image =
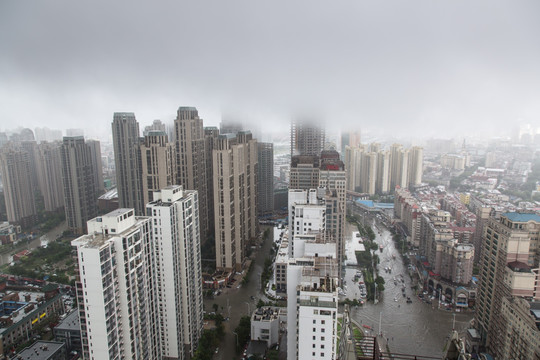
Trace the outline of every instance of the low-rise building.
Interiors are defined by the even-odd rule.
[[[251,340],[257,340],[266,342],[268,348],[279,342],[279,334],[280,326],[285,309],[276,307],[262,307],[254,311],[251,317]]]
[[[36,341],[35,343],[18,353],[16,357],[17,360],[66,360],[66,351],[65,344],[61,342],[43,341]]]
[[[68,352],[76,351],[80,354],[82,350],[81,341],[81,336],[79,315],[77,310],[74,310],[66,316],[58,325],[54,327],[53,332],[54,337],[56,341],[63,342]]]

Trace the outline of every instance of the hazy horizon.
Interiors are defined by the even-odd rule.
[[[29,128],[46,127],[53,129],[82,128],[89,137],[103,138],[109,134],[113,113],[119,111],[134,112],[142,128],[156,119],[171,124],[179,106],[196,106],[206,126],[219,126],[223,112],[247,121],[268,134],[278,128],[287,131],[291,118],[307,113],[324,121],[332,130],[354,128],[391,137],[444,138],[508,135],[520,123],[540,124],[540,44],[538,40],[540,4],[536,0],[513,3],[496,3],[485,1],[432,2],[428,1],[388,2],[346,1],[334,3],[315,1],[252,3],[238,1],[193,3],[179,2],[152,3],[95,1],[90,3],[24,1],[1,3],[0,14],[0,132],[10,129],[12,124]]]

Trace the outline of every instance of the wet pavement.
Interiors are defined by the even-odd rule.
[[[240,280],[236,281],[230,288],[225,288],[221,294],[213,299],[204,299],[205,311],[209,312],[214,311],[212,307],[215,302],[219,307],[219,311],[225,318],[230,317],[229,321],[224,322],[225,330],[225,336],[219,347],[218,353],[214,355],[214,359],[219,360],[225,360],[238,359],[241,357],[235,353],[236,338],[233,332],[238,325],[241,317],[250,314],[256,307],[258,300],[268,301],[261,288],[261,276],[266,256],[270,258],[270,250],[273,243],[273,227],[260,226],[263,233],[266,228],[270,228],[270,233],[268,238],[257,251],[253,264],[252,270],[249,275],[249,282],[245,285],[240,285]]]
[[[36,236],[33,240],[29,241],[24,241],[20,243],[12,250],[8,252],[4,253],[0,255],[0,266],[9,263],[12,255],[23,250],[29,250],[34,249],[41,246],[41,236]],[[49,242],[56,241],[54,240],[58,239],[67,228],[67,224],[65,220],[56,227],[44,234]]]
[[[351,307],[351,317],[360,324],[369,326],[371,330],[363,329],[370,335],[382,333],[392,353],[410,354],[439,357],[443,355],[444,349],[452,328],[454,317],[454,312],[438,309],[435,301],[432,305],[424,303],[414,294],[410,277],[399,253],[395,248],[391,233],[380,224],[378,229],[371,220],[365,219],[371,223],[376,235],[376,242],[383,245],[383,251],[375,251],[380,258],[379,273],[385,280],[385,289],[378,304],[369,303],[362,307]],[[345,279],[347,288],[347,297],[351,299],[357,298],[359,291],[358,283],[353,283],[353,278],[358,269],[354,267],[347,267]],[[455,313],[455,329],[461,332],[467,328],[473,316],[472,312]],[[356,228],[348,224],[348,235]],[[391,273],[386,272],[384,268],[392,268]],[[407,303],[407,297],[411,297],[412,303]],[[348,241],[358,241],[349,237]],[[405,286],[405,298],[402,290]]]

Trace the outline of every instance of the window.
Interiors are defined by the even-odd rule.
[[[314,324],[316,324],[316,320],[314,318],[313,323]]]

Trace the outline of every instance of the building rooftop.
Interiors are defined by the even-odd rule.
[[[99,199],[104,200],[109,200],[113,199],[118,198],[118,193],[117,188],[115,188],[108,191],[104,194],[99,197]]]
[[[60,352],[60,350],[64,347],[64,343],[60,342],[40,341],[36,341],[35,343],[21,351],[15,359],[28,360],[47,360],[52,358],[50,357]]]
[[[65,317],[55,328],[55,330],[64,331],[76,331],[80,330],[80,324],[79,315],[77,310],[74,310]]]
[[[538,214],[532,213],[528,213],[508,212],[510,213],[506,213],[502,214],[502,215],[510,220],[510,221],[515,222],[527,222],[532,221],[539,222],[540,224],[540,217]]]

